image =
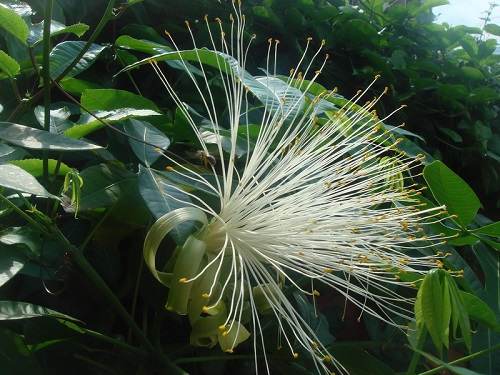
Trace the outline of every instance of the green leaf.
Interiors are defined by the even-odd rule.
[[[31,149],[57,151],[80,151],[100,149],[100,146],[92,144],[79,140],[74,139],[66,136],[52,133],[22,125],[6,122],[0,122],[0,138],[12,144]]]
[[[123,126],[126,133],[138,139],[138,140],[130,138],[128,140],[132,149],[136,155],[147,167],[160,158],[163,155],[155,149],[158,148],[165,150],[170,146],[170,141],[164,134],[147,122],[131,119],[124,122]],[[144,143],[141,143],[140,140],[148,143],[154,145],[154,147]]]
[[[462,67],[461,70],[467,78],[475,80],[481,80],[485,79],[485,77],[482,72],[478,69],[473,67]]]
[[[335,345],[331,347],[331,352],[335,359],[343,366],[344,366],[348,373],[359,375],[390,375],[395,373],[391,368],[361,348],[348,345]]]
[[[32,175],[20,168],[13,165],[5,164],[0,166],[0,185],[17,191],[35,195],[59,200],[59,198],[49,193]]]
[[[490,224],[486,225],[480,228],[473,230],[470,231],[477,234],[482,234],[495,237],[500,237],[500,221]]]
[[[17,61],[12,58],[4,52],[5,51],[0,50],[0,70],[4,71],[10,78],[12,78],[19,73],[20,69],[20,65],[17,62]]]
[[[86,332],[72,322],[65,320],[57,319],[50,317],[38,317],[27,320],[24,325],[24,329],[25,343],[29,345],[34,345],[37,347],[33,347],[33,351],[37,351],[50,345],[62,341],[60,340],[74,339],[78,339],[78,336]]]
[[[0,4],[0,26],[23,43],[24,45],[28,44],[26,42],[29,32],[28,26],[21,16],[12,10],[8,8],[2,4]]]
[[[67,41],[58,44],[50,53],[50,74],[52,78],[56,78],[71,64],[86,44],[86,42],[74,41]],[[62,77],[63,80],[68,79],[86,70],[95,62],[99,55],[106,47],[95,44],[92,44],[79,61],[66,76]]]
[[[448,348],[449,338],[449,327],[451,316],[451,308],[450,297],[447,289],[444,289],[440,279],[439,270],[433,269],[426,274],[418,292],[417,301],[421,310],[421,322],[417,322],[417,326],[425,325],[431,336],[432,340],[440,353],[444,344]]]
[[[81,97],[81,103],[101,119],[110,123],[125,120],[134,117],[143,117],[159,115],[160,111],[155,103],[143,97],[123,90],[107,89],[100,89],[98,90],[86,90]],[[67,130],[65,135],[75,138],[80,138],[106,125],[85,112],[81,117],[76,126]]]
[[[155,218],[158,219],[167,213],[179,208],[185,207],[185,204],[180,202],[189,202],[189,197],[181,190],[162,175],[149,168],[139,166],[139,171],[138,175],[139,181],[139,191],[144,201]],[[178,245],[184,242],[192,231],[194,227],[194,222],[183,222],[170,231],[170,235]]]
[[[21,168],[30,174],[35,177],[39,177],[43,176],[43,165],[44,163],[42,159],[25,159],[21,160],[13,160],[8,163]],[[58,160],[48,159],[48,173],[51,175],[65,175],[72,169],[63,163]]]
[[[437,92],[438,92],[440,99],[444,101],[461,100],[467,99],[469,96],[468,88],[464,85],[458,84],[441,84],[438,88]]]
[[[67,320],[78,321],[78,320],[68,315],[60,313],[56,311],[40,306],[29,303],[24,302],[10,301],[0,301],[0,320],[13,320],[26,319],[45,316],[48,316],[65,319]]]
[[[29,260],[29,259],[25,253],[22,249],[16,246],[10,246],[0,245],[0,287],[16,275],[24,266]]]
[[[499,333],[500,333],[500,324],[495,314],[489,306],[478,297],[470,293],[464,291],[460,291],[460,295],[466,307],[468,316],[473,320]]]
[[[448,274],[444,274],[443,281],[443,290],[449,292],[451,307],[451,315],[453,327],[454,338],[457,338],[457,328],[460,327],[461,334],[466,347],[470,352],[472,344],[471,328],[467,309],[454,279]]]
[[[2,364],[1,373],[8,375],[12,374],[21,375],[42,375],[43,372],[35,357],[24,343],[22,336],[0,327],[0,346],[3,350],[0,350],[0,361]]]
[[[434,197],[439,204],[445,205],[449,214],[454,215],[454,219],[461,227],[465,229],[475,216],[480,206],[479,200],[474,192],[465,181],[448,168],[446,165],[439,161],[436,161],[426,166],[423,173],[426,181]]]
[[[76,35],[80,38],[89,28],[89,26],[84,24],[79,23],[71,26],[66,26],[56,21],[52,20],[50,30],[50,37],[62,34],[71,33]],[[31,26],[29,30],[29,35],[27,41],[30,46],[34,46],[42,41],[43,37],[44,21],[42,22]]]
[[[500,26],[495,24],[494,24],[489,23],[484,26],[484,31],[485,31],[490,34],[497,36],[500,36]]]
[[[80,190],[81,195],[79,207],[80,211],[106,207],[116,205],[118,201],[124,197],[129,190],[137,186],[137,175],[118,164],[102,164],[87,168],[80,173],[80,177],[84,180]]]
[[[7,228],[0,232],[0,242],[7,245],[21,245],[30,249],[30,251],[38,255],[41,247],[39,233],[33,229],[29,225],[24,227],[11,227]]]
[[[124,90],[108,89],[100,89],[98,90],[89,90],[85,91],[81,98],[81,104],[91,111],[102,110],[110,111],[127,108],[144,109],[148,109],[157,112],[161,112],[154,102],[148,99]]]
[[[484,87],[480,87],[475,89],[470,92],[468,100],[471,104],[475,104],[487,102],[496,100],[500,97],[496,90],[490,88]]]

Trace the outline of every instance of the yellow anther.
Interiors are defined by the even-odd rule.
[[[298,353],[293,353],[293,356],[295,359],[298,358],[299,354],[298,356]]]
[[[313,290],[313,295],[316,296],[320,296],[320,294],[317,290]]]
[[[187,280],[188,279],[184,277],[184,278],[179,279],[180,284],[181,283],[185,283]]]
[[[174,170],[174,168],[170,166],[167,166],[166,169],[167,170],[171,172],[175,171]]]

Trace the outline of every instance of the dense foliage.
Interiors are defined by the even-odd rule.
[[[0,1],[0,8],[0,238],[0,374],[119,373],[256,373],[251,343],[233,355],[189,345],[189,323],[163,310],[168,290],[156,284],[143,265],[142,248],[147,228],[159,217],[179,204],[159,193],[157,182],[186,184],[165,178],[165,162],[152,146],[163,148],[183,162],[198,145],[190,129],[145,59],[173,49],[163,30],[168,30],[182,49],[193,49],[192,39],[184,23],[188,19],[198,47],[209,46],[209,36],[202,21],[205,14],[226,20],[233,9],[229,1],[130,0],[125,2],[94,0]],[[404,139],[400,146],[408,155],[426,154],[428,164],[422,175],[430,189],[422,200],[446,205],[453,218],[444,224],[436,224],[436,230],[452,237],[444,247],[447,269],[463,272],[463,277],[453,278],[441,269],[428,274],[420,286],[416,313],[418,337],[408,336],[367,316],[357,322],[359,311],[345,304],[339,295],[325,291],[317,302],[322,323],[316,328],[328,330],[338,340],[332,344],[334,356],[353,374],[436,373],[444,369],[460,374],[500,372],[500,344],[499,223],[500,159],[499,85],[500,57],[496,52],[497,41],[488,36],[500,34],[500,28],[486,17],[483,29],[434,23],[434,13],[446,0],[409,1],[407,6],[390,5],[381,0],[360,0],[355,7],[342,0],[248,0],[243,3],[249,42],[255,32],[246,70],[257,76],[266,63],[269,37],[280,40],[277,72],[284,75],[302,57],[308,36],[315,51],[325,39],[323,50],[330,55],[318,83],[330,90],[337,86],[346,99],[382,75],[370,90],[377,96],[388,86],[388,93],[378,102],[377,111],[381,119],[403,104],[408,106],[392,116],[386,125],[407,124],[396,132]],[[192,109],[203,108],[199,97],[191,93],[183,68],[172,59],[165,70]],[[275,354],[271,358],[273,373],[311,373],[306,361],[290,362],[288,357]],[[181,243],[193,229],[185,224],[165,241],[165,247]],[[216,73],[211,78],[218,104],[226,101]],[[307,299],[299,306],[305,319],[314,319],[315,309]],[[188,160],[196,166],[200,160]]]

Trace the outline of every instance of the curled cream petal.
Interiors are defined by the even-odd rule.
[[[146,236],[143,248],[143,253],[145,261],[153,276],[163,284],[170,287],[173,274],[160,271],[156,268],[156,254],[160,244],[166,235],[179,224],[188,221],[196,221],[200,222],[204,225],[208,224],[208,220],[206,214],[198,208],[192,207],[183,207],[170,212],[159,218],[151,227]]]

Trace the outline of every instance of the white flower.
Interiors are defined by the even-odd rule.
[[[193,327],[192,342],[198,345],[214,346],[218,342],[223,349],[230,352],[250,335],[245,326],[250,327],[256,346],[265,344],[260,334],[263,327],[261,314],[273,314],[279,328],[279,346],[286,347],[295,358],[299,347],[311,354],[319,371],[330,372],[335,365],[340,372],[344,371],[307,323],[283,293],[286,287],[292,285],[313,299],[319,298],[314,285],[325,284],[336,289],[363,311],[404,329],[412,318],[413,299],[399,295],[394,285],[415,288],[414,283],[431,267],[442,266],[437,255],[415,255],[418,251],[443,241],[439,235],[424,235],[424,227],[430,222],[441,221],[445,207],[427,209],[417,198],[422,189],[412,180],[421,168],[423,156],[411,157],[397,149],[398,142],[372,110],[378,98],[359,106],[364,91],[338,111],[331,102],[336,97],[333,91],[312,95],[320,71],[311,72],[311,64],[301,71],[302,60],[286,79],[274,75],[278,42],[270,40],[265,77],[253,77],[244,70],[249,48],[243,42],[245,19],[238,5],[234,5],[230,31],[224,32],[222,22],[217,19],[222,37],[218,43],[212,33],[213,51],[198,49],[173,52],[191,79],[205,106],[204,116],[212,123],[211,128],[200,128],[195,122],[192,111],[181,100],[154,60],[152,64],[170,95],[189,122],[201,145],[198,154],[209,173],[202,173],[172,159],[168,173],[212,193],[218,200],[217,208],[181,184],[163,190],[173,199],[181,199],[185,207],[168,213],[151,228],[145,243],[145,258],[153,274],[171,289],[166,308],[181,314],[188,314]],[[191,220],[199,221],[203,227],[176,250],[164,272],[156,270],[155,257],[160,241],[177,224]],[[204,61],[208,55],[212,56],[227,98],[227,110],[216,108]],[[243,130],[248,123],[250,103],[257,97],[264,107],[257,137]],[[201,75],[195,75],[187,60],[198,62]],[[311,279],[306,288],[296,282],[301,276]],[[229,128],[224,128],[218,112],[229,118]],[[214,147],[218,150],[217,162],[208,150]]]

